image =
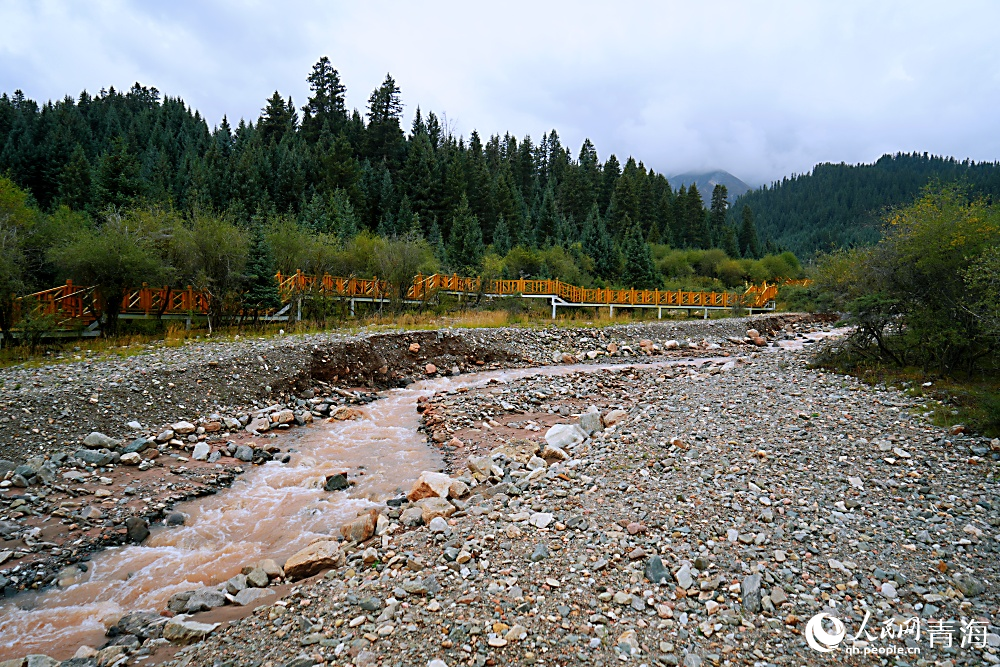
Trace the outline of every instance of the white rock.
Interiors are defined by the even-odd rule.
[[[554,520],[554,515],[550,513],[538,512],[533,514],[532,514],[528,521],[532,525],[539,529],[546,528]]]
[[[199,442],[193,449],[192,458],[195,460],[207,460],[210,453],[210,449],[209,445],[203,442]]]
[[[588,437],[586,432],[577,424],[555,424],[545,433],[545,440],[549,445],[563,449],[582,443]]]

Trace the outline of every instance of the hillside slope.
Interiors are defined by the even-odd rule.
[[[743,207],[749,206],[753,212],[761,236],[802,256],[839,247],[868,244],[879,240],[881,220],[889,209],[913,201],[924,187],[933,182],[958,183],[974,196],[1000,196],[1000,164],[975,162],[914,153],[885,155],[872,164],[818,164],[810,173],[788,177],[763,188],[748,192],[738,199],[730,210],[730,222],[741,221]]]

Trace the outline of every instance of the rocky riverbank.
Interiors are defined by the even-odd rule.
[[[652,665],[818,664],[827,659],[805,643],[806,622],[825,611],[857,632],[866,617],[870,637],[844,646],[896,648],[901,656],[894,664],[996,664],[1000,517],[997,472],[1000,444],[930,426],[911,412],[920,407],[898,391],[808,369],[805,352],[740,354],[732,361],[671,368],[615,369],[555,378],[535,377],[436,396],[422,405],[464,448],[490,453],[471,457],[426,499],[416,487],[403,506],[381,508],[388,524],[381,536],[364,545],[347,544],[325,576],[304,581],[277,603],[262,607],[181,654],[177,664],[286,665],[337,664],[372,665],[616,664],[621,661]],[[928,632],[940,628],[932,646]]]
[[[867,618],[875,637],[911,618],[925,626],[924,636],[899,635],[907,664],[996,662],[998,523],[996,481],[1000,444],[931,427],[914,415],[920,408],[899,392],[808,369],[806,352],[757,350],[776,339],[800,340],[813,325],[757,321],[631,326],[612,329],[546,330],[511,336],[506,347],[495,347],[497,331],[394,334],[390,348],[408,362],[367,369],[371,389],[437,373],[543,363],[689,360],[683,365],[533,377],[436,395],[419,405],[430,441],[445,451],[451,478],[427,479],[423,489],[372,509],[286,564],[250,563],[242,576],[221,585],[222,604],[255,587],[282,584],[277,601],[260,594],[241,613],[197,612],[211,591],[196,591],[167,613],[197,613],[146,624],[131,619],[113,631],[116,649],[96,655],[82,650],[79,664],[117,664],[148,655],[162,662],[162,635],[183,643],[215,631],[174,658],[181,664],[476,664],[607,664],[623,660],[649,664],[815,664],[821,655],[804,642],[805,623],[822,610],[843,620],[852,633]],[[324,362],[284,385],[284,402],[233,415],[247,423],[221,431],[228,438],[261,438],[265,433],[246,426],[266,414],[268,429],[336,413],[344,389],[333,385],[351,372]],[[207,440],[207,415],[190,422],[195,431],[156,444],[157,460],[186,457]],[[199,474],[228,475],[239,445],[221,436],[207,444],[216,461]],[[953,647],[928,646],[926,628],[940,620],[948,625]],[[35,486],[6,490],[23,511]],[[982,628],[981,642],[962,647],[963,628]],[[333,359],[330,350],[312,349],[319,358]],[[286,409],[293,415],[286,423],[274,416]]]

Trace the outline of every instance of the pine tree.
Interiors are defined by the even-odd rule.
[[[736,229],[732,226],[727,224],[723,226],[720,246],[729,258],[738,258],[740,254]]]
[[[621,258],[620,253],[607,229],[606,225],[599,211],[598,204],[592,206],[583,227],[589,232],[583,239],[583,246],[585,251],[594,261],[594,272],[604,280],[613,281],[618,277],[621,269]]]
[[[281,305],[281,301],[275,276],[277,272],[276,264],[271,246],[267,239],[262,225],[258,223],[253,229],[244,277],[244,288],[243,303],[246,308],[253,312],[255,318],[264,312],[277,308]]]
[[[370,158],[377,160],[383,160],[390,166],[396,166],[404,149],[403,131],[400,125],[403,106],[400,100],[400,90],[391,75],[387,74],[383,83],[370,94],[368,105],[368,125],[366,129],[367,153]]]
[[[448,249],[448,256],[453,269],[471,273],[475,271],[478,266],[484,252],[484,247],[481,229],[477,218],[470,210],[467,198],[463,195],[452,221]]]
[[[722,184],[716,184],[713,189],[710,207],[709,222],[709,229],[713,245],[719,246],[723,240],[724,227],[726,223],[726,219],[728,207],[728,191],[726,186]]]
[[[650,289],[658,287],[663,283],[653,261],[651,252],[638,223],[626,219],[622,221],[629,225],[622,244],[622,253],[624,261],[624,267],[622,275],[622,282],[629,287]]]
[[[60,175],[59,192],[59,202],[76,211],[88,211],[93,201],[94,192],[91,166],[81,145],[77,144],[68,162]]]
[[[687,193],[687,199],[685,207],[685,234],[684,243],[685,247],[702,248],[709,248],[712,242],[708,236],[708,226],[706,213],[703,200],[697,186],[692,184]]]
[[[331,221],[331,229],[336,236],[343,241],[354,238],[360,230],[361,224],[346,191],[342,189],[337,189],[332,193],[330,208],[332,212]]]
[[[97,196],[99,203],[102,207],[106,206],[123,207],[132,203],[142,191],[142,182],[140,178],[139,165],[134,155],[129,153],[126,141],[122,138],[117,138],[113,142],[109,151],[103,155],[99,163],[97,185]]]
[[[759,242],[753,213],[749,205],[744,205],[742,212],[742,220],[738,235],[739,248],[743,256],[749,258],[758,258],[760,254]]]
[[[347,114],[344,96],[347,88],[341,82],[339,73],[331,64],[328,57],[324,56],[313,67],[312,71],[307,78],[312,94],[303,109],[302,131],[310,141],[317,140],[325,124],[331,133],[337,134],[347,121]]]
[[[431,220],[427,237],[427,241],[431,246],[437,259],[442,262],[447,261],[447,250],[441,230],[436,217]]]
[[[317,233],[328,233],[331,229],[331,220],[328,212],[327,207],[322,198],[318,193],[314,193],[309,202],[303,209],[300,218],[300,225]]]
[[[494,230],[493,243],[492,243],[494,251],[501,256],[505,256],[513,246],[510,233],[504,215],[500,214],[496,227]]]
[[[560,222],[560,216],[556,206],[554,190],[551,183],[545,188],[536,214],[535,237],[534,242],[540,247],[546,247],[558,241]]]
[[[297,115],[290,97],[287,104],[276,89],[272,96],[267,100],[267,104],[262,110],[262,115],[259,119],[257,129],[265,143],[273,142],[278,144],[286,133],[295,129]]]

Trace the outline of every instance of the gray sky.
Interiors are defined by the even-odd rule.
[[[594,140],[602,160],[614,151],[621,160],[631,154],[663,174],[722,167],[754,185],[808,170],[817,162],[869,162],[886,152],[919,151],[990,161],[1000,159],[1000,2],[847,2],[541,2],[238,2],[231,0],[152,2],[61,2],[0,0],[0,91],[23,90],[29,97],[44,100],[138,82],[185,100],[215,125],[222,117],[256,119],[266,98],[276,89],[302,106],[307,96],[306,75],[320,55],[328,55],[348,87],[348,105],[363,110],[369,94],[390,71],[401,88],[408,128],[415,106],[447,115],[457,132],[529,134],[536,140],[553,127],[575,155],[584,137]]]

